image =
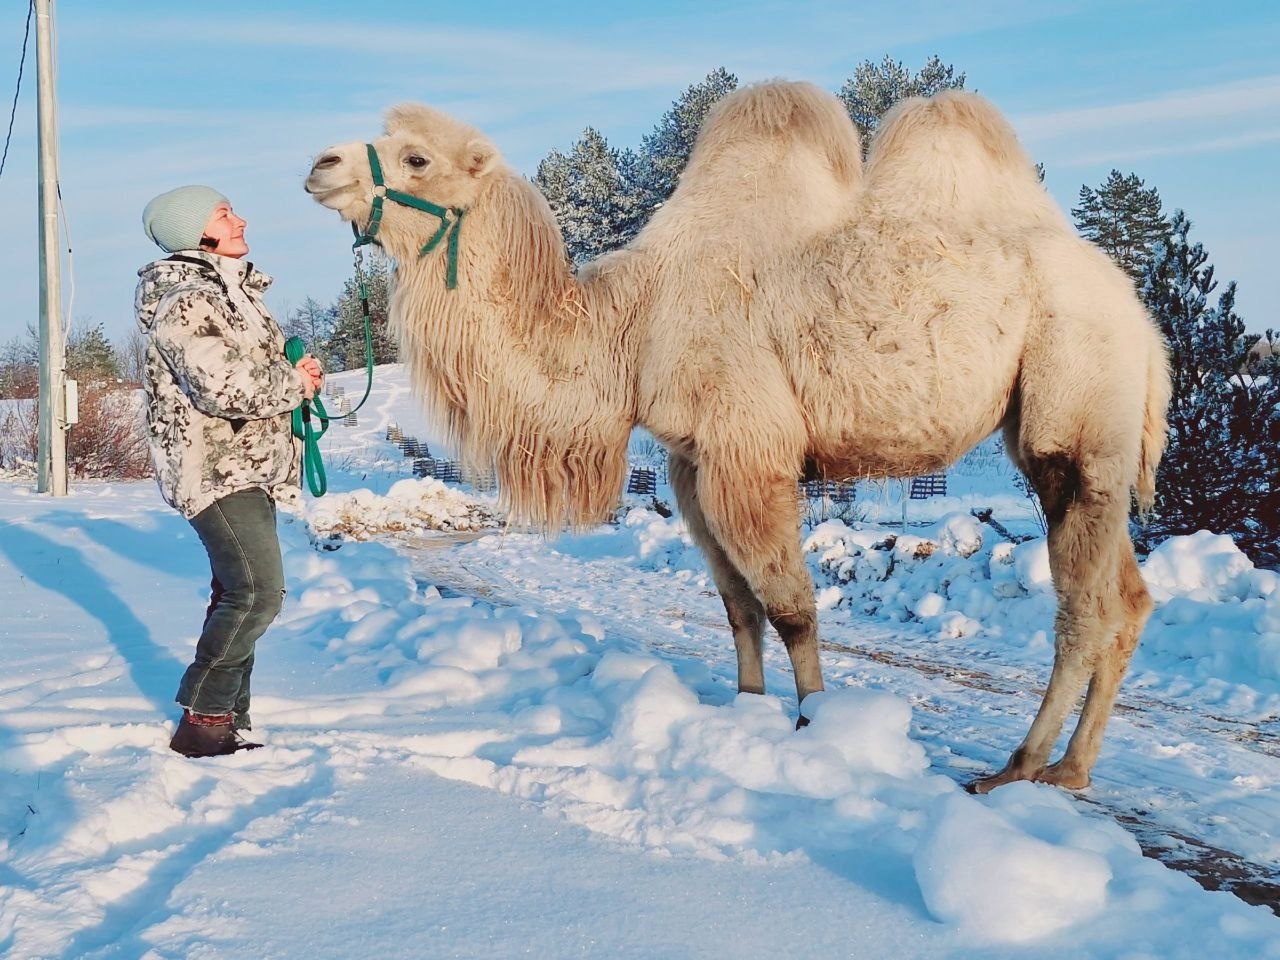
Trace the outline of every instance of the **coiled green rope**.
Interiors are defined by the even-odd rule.
[[[303,441],[302,470],[311,494],[316,497],[322,497],[327,491],[327,479],[318,443],[319,439],[328,429],[329,417],[320,397],[316,395],[302,403],[292,411],[292,434]],[[290,337],[285,344],[285,354],[288,360],[295,365],[306,353],[305,341],[298,337]],[[318,432],[313,425],[313,416],[320,424]]]

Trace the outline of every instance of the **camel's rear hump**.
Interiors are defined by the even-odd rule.
[[[954,221],[968,225],[999,224],[1002,230],[1045,224],[1065,225],[1065,219],[1041,183],[1033,163],[1020,144],[1012,127],[996,108],[979,95],[962,91],[945,91],[928,98],[910,98],[900,102],[885,117],[872,144],[866,170],[868,188],[901,214],[937,221]]]

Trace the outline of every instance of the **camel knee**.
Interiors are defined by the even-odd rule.
[[[1124,613],[1128,620],[1143,624],[1154,608],[1154,603],[1138,568],[1131,549],[1121,566],[1119,580],[1119,591]]]
[[[722,595],[728,621],[734,635],[759,635],[762,631],[764,614],[763,607],[752,594],[749,600],[741,596]]]

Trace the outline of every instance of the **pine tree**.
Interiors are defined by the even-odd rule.
[[[311,350],[328,369],[334,371],[364,368],[366,361],[363,313],[358,280],[354,276],[345,282],[343,291],[332,308],[334,319],[331,333],[323,349],[317,347]],[[388,328],[391,275],[385,260],[375,259],[365,266],[364,272],[369,301],[374,364],[395,363],[398,359],[398,345]]]
[[[631,217],[631,198],[621,169],[622,159],[600,132],[588,126],[567,156],[554,150],[541,162],[534,180],[546,196],[560,226],[569,256],[578,265],[624,244],[624,227]]]
[[[638,151],[627,151],[622,157],[621,166],[631,189],[631,216],[624,226],[622,243],[627,242],[639,233],[657,208],[670,197],[688,160],[701,127],[712,107],[738,86],[737,76],[718,66],[701,81],[688,87],[673,103],[651,133],[645,136]]]
[[[964,87],[965,73],[956,74],[953,65],[943,64],[938,56],[931,56],[914,76],[904,64],[886,55],[879,64],[867,59],[857,66],[853,76],[846,81],[838,93],[859,131],[865,156],[881,119],[900,100],[914,96],[930,96],[944,89],[960,89]]]
[[[689,87],[678,97],[651,133],[644,137],[639,150],[614,150],[597,130],[588,126],[567,155],[553,149],[540,163],[533,180],[546,197],[562,229],[570,258],[579,264],[624,245],[637,235],[655,210],[672,194],[689,157],[698,133],[712,105],[737,87],[737,77],[718,67],[702,81]]]
[[[554,147],[544,159],[540,162],[532,182],[537,186],[546,198],[559,226],[570,259],[577,260],[569,244],[569,235],[568,224],[574,204],[571,167],[569,158]]]
[[[546,198],[553,211],[557,213],[566,206],[570,198],[570,179],[569,158],[554,147],[538,165],[533,181]]]
[[[626,243],[625,228],[630,221],[633,198],[622,173],[623,162],[620,156],[594,128],[588,127],[570,155],[571,182],[570,188],[576,201],[569,224],[569,236],[575,262],[583,262]]]
[[[1154,248],[1168,233],[1170,225],[1162,210],[1162,204],[1156,188],[1145,188],[1144,182],[1133,173],[1125,175],[1113,168],[1105,182],[1096,189],[1081,186],[1078,206],[1071,211],[1080,233],[1105,251],[1139,284],[1143,281],[1146,265],[1151,258]]]
[[[68,377],[78,380],[87,385],[117,380],[120,376],[119,361],[115,351],[103,331],[101,324],[90,326],[79,325],[70,332],[65,345],[65,365]]]
[[[1243,321],[1235,312],[1235,282],[1230,282],[1212,307],[1208,299],[1218,285],[1203,245],[1187,240],[1191,225],[1181,210],[1174,213],[1167,239],[1157,242],[1146,268],[1140,295],[1158,320],[1169,346],[1174,389],[1169,412],[1169,444],[1157,477],[1156,514],[1148,529],[1155,535],[1187,534],[1203,529],[1229,534],[1257,563],[1274,565],[1280,562],[1280,485],[1276,456],[1280,438],[1280,357],[1249,357],[1260,336],[1246,334]]]

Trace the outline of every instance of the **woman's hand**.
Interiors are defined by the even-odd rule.
[[[311,399],[322,387],[324,375],[323,370],[318,360],[310,354],[306,354],[296,362],[295,367],[303,373],[307,382],[304,391],[307,400]]]

